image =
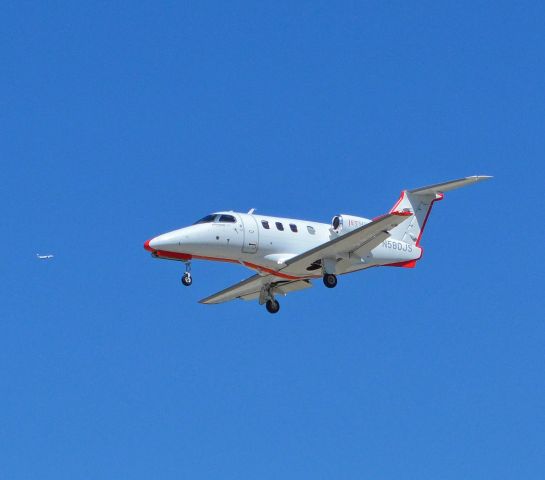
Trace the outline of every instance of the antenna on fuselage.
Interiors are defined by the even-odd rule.
[[[256,209],[255,208],[251,208],[248,212],[248,214],[252,214],[254,213]]]

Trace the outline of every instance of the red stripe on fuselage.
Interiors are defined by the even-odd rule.
[[[215,261],[231,263],[240,263],[239,260],[234,259],[213,257],[166,251],[167,250],[154,250],[149,247],[149,240],[145,244],[145,248],[153,253],[158,258],[172,259],[184,261],[188,261],[192,259]],[[242,261],[243,265],[251,269],[256,270],[282,278],[290,280],[297,280],[307,278],[319,278],[315,276],[295,276],[282,273],[260,265],[248,262]]]
[[[153,250],[152,252],[156,257],[161,258],[175,259],[178,260],[186,261],[190,260],[193,256],[183,253],[172,252],[161,250]]]

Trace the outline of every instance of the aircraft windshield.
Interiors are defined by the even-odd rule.
[[[217,215],[215,214],[211,214],[206,216],[194,223],[195,224],[210,223],[214,221]]]

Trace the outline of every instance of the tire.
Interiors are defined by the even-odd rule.
[[[274,314],[278,312],[280,308],[280,305],[278,301],[274,300],[268,300],[266,303],[266,308],[269,313]]]
[[[192,283],[192,277],[188,275],[183,275],[181,281],[184,286],[190,286]]]
[[[334,288],[337,284],[337,279],[335,275],[333,274],[325,274],[323,278],[324,285],[328,288]]]

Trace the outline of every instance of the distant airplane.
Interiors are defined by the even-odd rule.
[[[51,259],[55,256],[53,254],[49,254],[45,255],[36,254],[37,258],[41,260],[46,260]]]
[[[322,278],[326,287],[333,288],[338,284],[336,276],[378,266],[413,268],[423,253],[420,242],[433,203],[443,199],[444,192],[492,178],[488,176],[473,176],[416,189],[403,191],[399,199],[389,212],[372,220],[345,214],[335,216],[330,224],[260,215],[254,215],[254,208],[247,213],[224,211],[207,215],[193,225],[160,235],[145,242],[144,246],[155,258],[182,261],[187,266],[181,282],[187,286],[192,285],[191,260],[198,259],[237,263],[254,270],[257,274],[200,301],[206,304],[222,303],[237,298],[245,300],[258,300],[271,313],[278,313],[280,306],[275,296],[312,287],[311,278]],[[404,296],[402,291],[393,294]]]

